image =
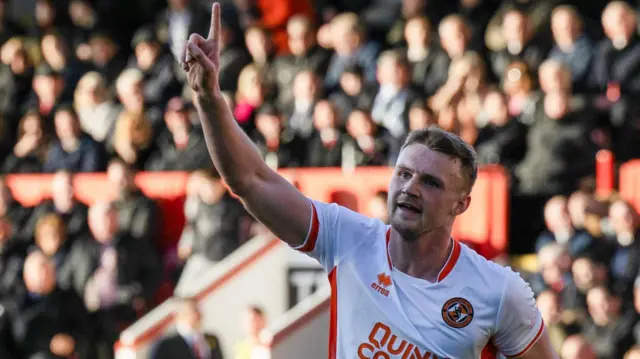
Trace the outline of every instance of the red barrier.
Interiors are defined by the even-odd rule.
[[[453,235],[460,240],[471,243],[478,252],[490,258],[507,250],[508,177],[502,167],[488,166],[480,170],[472,195],[471,207],[455,221]],[[280,171],[284,176],[310,198],[328,202],[336,202],[357,211],[363,211],[379,190],[386,190],[393,169],[385,167],[378,168],[359,168],[351,175],[342,175],[340,169],[334,168],[293,169]],[[183,204],[188,173],[139,173],[136,178],[136,183],[146,195],[158,202],[161,212],[161,217],[159,222],[161,237],[159,245],[163,250],[176,244],[184,224]],[[17,200],[27,206],[32,206],[51,196],[51,175],[13,175],[7,177],[7,182]],[[108,200],[113,197],[104,174],[78,174],[73,181],[79,200],[89,205],[98,200]]]
[[[615,187],[615,159],[613,153],[608,150],[600,150],[596,156],[596,190],[598,195],[604,197],[610,196]]]
[[[638,212],[640,212],[640,160],[633,160],[623,164],[620,168],[620,194],[622,198],[631,203]]]

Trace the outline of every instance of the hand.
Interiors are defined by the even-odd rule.
[[[73,338],[67,334],[56,334],[52,339],[50,343],[50,349],[51,353],[57,356],[62,357],[68,357],[74,352],[75,348],[75,342]]]
[[[197,34],[191,34],[183,52],[181,59],[183,68],[187,74],[188,82],[190,86],[197,96],[205,96],[220,95],[219,81],[220,53],[221,22],[220,15],[221,11],[220,4],[214,3],[212,9],[212,17],[209,34],[207,40]]]

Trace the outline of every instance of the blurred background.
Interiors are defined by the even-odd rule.
[[[515,268],[531,284],[555,346],[563,359],[640,359],[640,160],[640,74],[640,35],[637,18],[640,2],[595,0],[222,0],[221,87],[238,123],[255,142],[266,162],[312,198],[335,202],[386,221],[386,183],[405,136],[410,130],[436,125],[457,134],[476,148],[482,167],[470,210],[456,222],[455,236],[488,258]],[[262,335],[270,326],[290,335],[315,311],[299,304],[318,296],[318,313],[326,313],[325,275],[305,257],[279,245],[227,190],[212,166],[184,76],[177,59],[190,33],[208,34],[211,0],[0,0],[0,358],[247,358],[284,357],[274,354],[279,333],[266,342]],[[313,340],[305,342],[308,359],[327,355],[313,350]],[[327,337],[315,338],[324,348]]]

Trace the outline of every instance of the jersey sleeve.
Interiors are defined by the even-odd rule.
[[[507,275],[503,289],[498,315],[496,332],[493,339],[494,344],[500,352],[508,358],[517,358],[522,356],[533,346],[543,333],[544,329],[544,323],[540,313],[537,308],[533,292],[528,284],[515,272],[510,271]]]
[[[294,249],[306,254],[315,259],[323,266],[326,271],[330,272],[347,253],[353,250],[367,238],[371,238],[374,232],[374,220],[363,215],[336,204],[328,204],[310,199],[312,206],[312,216],[308,235],[304,243]]]

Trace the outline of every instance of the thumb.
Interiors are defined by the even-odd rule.
[[[199,64],[207,71],[214,71],[215,69],[213,63],[205,54],[200,47],[190,41],[187,48],[187,53]]]

